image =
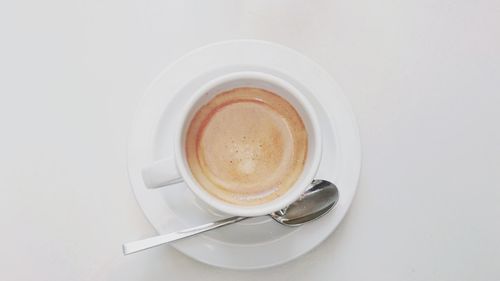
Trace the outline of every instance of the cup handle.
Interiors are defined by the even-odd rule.
[[[144,182],[147,187],[152,189],[166,186],[181,182],[182,178],[180,175],[176,166],[174,158],[169,158],[156,161],[142,170],[142,174]]]

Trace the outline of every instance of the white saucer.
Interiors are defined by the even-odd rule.
[[[137,112],[130,137],[128,163],[130,181],[138,202],[151,223],[159,233],[164,234],[218,219],[222,217],[201,208],[184,183],[156,190],[147,190],[142,180],[141,168],[155,160],[164,158],[172,154],[173,141],[170,134],[179,108],[197,88],[214,77],[234,71],[253,70],[271,73],[290,82],[310,98],[317,109],[324,137],[324,151],[317,178],[330,180],[339,187],[340,199],[334,211],[318,220],[297,228],[284,227],[265,217],[255,218],[174,243],[172,247],[197,260],[214,266],[236,269],[257,269],[281,264],[301,256],[322,242],[338,225],[348,210],[356,190],[359,175],[361,155],[358,131],[350,106],[336,82],[319,65],[295,51],[273,43],[251,40],[238,40],[213,44],[196,50],[179,59],[160,74],[147,91]]]

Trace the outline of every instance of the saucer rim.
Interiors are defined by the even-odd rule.
[[[338,220],[327,235],[318,240],[310,247],[306,250],[271,264],[255,266],[231,266],[209,262],[198,258],[189,253],[182,248],[182,243],[176,243],[172,245],[176,250],[200,262],[219,267],[244,270],[258,269],[270,267],[282,264],[290,261],[310,251],[323,242],[338,226],[345,216],[351,204],[356,192],[358,183],[361,166],[361,149],[358,129],[355,118],[349,103],[338,85],[328,73],[313,61],[294,50],[274,43],[258,40],[231,40],[221,42],[213,43],[190,52],[175,61],[161,72],[153,81],[140,102],[138,109],[143,107],[144,101],[150,93],[151,89],[177,65],[181,63],[186,59],[204,52],[213,48],[239,48],[237,47],[250,48],[258,46],[261,48],[273,48],[293,56],[299,57],[302,61],[306,61],[309,66],[318,71],[324,76],[335,90],[337,97],[341,102],[351,122],[351,142],[353,157],[352,161],[351,175],[352,195],[342,201],[332,213],[337,213],[343,211]],[[128,172],[130,181],[137,201],[144,213],[146,217],[156,230],[161,233],[160,228],[151,221],[145,206],[142,205],[139,198],[134,185],[134,177],[131,163],[135,160],[133,154],[135,148],[132,140],[134,131],[132,129],[129,138]],[[323,108],[328,118],[328,121],[331,126],[333,117]],[[133,128],[137,125],[137,116],[134,116]],[[322,99],[315,95],[316,98],[320,103]],[[336,150],[341,150],[338,146]],[[173,96],[168,99],[173,99]]]

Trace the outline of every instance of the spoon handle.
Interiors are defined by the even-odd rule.
[[[211,230],[217,228],[238,222],[248,218],[249,217],[232,217],[224,219],[202,225],[186,229],[181,231],[152,237],[141,240],[136,241],[123,244],[123,251],[124,255],[126,255],[134,253],[154,247],[174,241],[188,237]]]

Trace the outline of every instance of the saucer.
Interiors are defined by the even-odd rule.
[[[272,74],[291,83],[307,96],[317,111],[323,138],[323,154],[317,178],[332,181],[339,187],[340,199],[333,211],[318,220],[306,224],[300,227],[288,227],[280,225],[267,216],[254,218],[189,238],[172,243],[174,248],[198,261],[219,267],[235,269],[253,269],[269,267],[284,263],[299,257],[317,246],[333,232],[347,212],[355,193],[359,175],[361,156],[359,136],[355,119],[349,104],[336,82],[316,63],[292,49],[272,43],[253,40],[237,40],[212,44],[194,51],[177,60],[157,77],[147,91],[137,110],[129,141],[128,162],[129,176],[133,190],[138,202],[149,221],[161,235],[227,217],[205,208],[197,200],[184,183],[153,190],[147,189],[142,180],[141,169],[153,161],[168,157],[173,154],[172,130],[177,121],[179,109],[200,86],[221,75],[239,71],[257,71]]]

